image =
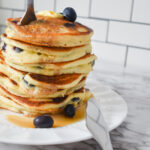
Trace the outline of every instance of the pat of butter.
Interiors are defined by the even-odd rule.
[[[54,11],[50,11],[46,10],[45,11],[41,11],[37,13],[37,15],[48,16],[54,18],[64,18],[62,17],[64,16],[59,13],[55,13]]]

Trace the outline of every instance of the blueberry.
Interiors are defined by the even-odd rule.
[[[41,53],[39,52],[36,54],[41,55]]]
[[[28,85],[29,84],[28,81],[25,80],[23,76],[23,79],[24,83]]]
[[[39,116],[35,118],[33,122],[36,128],[51,128],[53,126],[54,122],[51,116],[45,115],[41,116]]]
[[[95,65],[95,61],[94,59],[91,63],[92,67]]]
[[[64,9],[63,14],[63,15],[65,18],[66,19],[73,22],[76,20],[77,16],[77,15],[74,9],[70,7],[68,7]]]
[[[12,20],[13,23],[16,24],[19,22],[16,20]]]
[[[18,53],[24,52],[23,51],[23,49],[16,47],[13,48],[15,52],[16,51]]]
[[[2,47],[2,51],[5,51],[6,49],[7,44],[5,42],[4,45]]]
[[[66,96],[64,97],[59,97],[53,98],[53,102],[55,103],[59,103],[63,101],[68,97]]]
[[[64,111],[66,116],[71,118],[74,117],[75,113],[75,108],[72,104],[68,104],[65,108]]]
[[[30,87],[34,87],[36,86],[32,84],[28,84],[30,83],[23,78],[24,83],[28,86]]]
[[[32,84],[28,84],[29,87],[34,87],[36,86]]]
[[[75,102],[80,100],[80,98],[79,97],[75,97],[70,101]]]
[[[74,28],[75,26],[75,24],[71,23],[65,23],[64,26],[70,28]]]
[[[40,66],[36,66],[36,68],[40,69],[44,69]]]

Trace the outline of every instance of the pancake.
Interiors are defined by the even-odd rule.
[[[48,114],[48,113],[53,114],[59,113],[59,112],[63,111],[67,104],[73,104],[75,107],[76,108],[86,103],[89,98],[92,97],[91,91],[82,89],[75,92],[69,95],[64,97],[60,97],[52,99],[44,99],[44,101],[41,100],[41,101],[30,99],[32,98],[25,98],[14,95],[10,93],[5,89],[1,86],[0,87],[0,107],[6,109],[20,113],[31,115]]]
[[[15,23],[20,21],[20,18],[11,18],[7,19],[7,24],[8,28],[6,29],[6,33],[9,38],[17,40],[36,45],[51,47],[73,47],[87,44],[91,41],[90,40],[93,33],[92,29],[89,28],[77,22],[71,22],[63,18],[53,18],[45,16],[37,15],[37,20],[30,23],[30,24],[22,26],[17,25],[17,23]]]
[[[28,82],[28,83],[33,85],[45,87],[50,88],[63,89],[71,87],[77,84],[86,74],[85,75],[81,74],[68,74],[52,76],[47,76],[38,74],[34,74],[26,72],[21,71],[9,66],[10,65],[5,64],[5,62],[2,63],[4,64],[0,64],[0,72],[9,76],[13,79],[20,80],[24,80]]]
[[[11,92],[17,95],[27,97],[52,97],[63,96],[72,92],[84,86],[86,74],[68,74],[56,76],[47,76],[25,72],[15,69],[7,65],[1,59],[0,70],[0,84]]]
[[[84,87],[85,83],[85,78],[84,78],[78,83],[74,86],[69,88],[63,89],[49,89],[45,87],[46,88],[38,87],[40,86],[35,86],[31,84],[27,84],[27,82],[22,81],[18,83],[4,74],[0,73],[0,85],[9,91],[9,92],[18,96],[34,98],[52,98],[61,97],[67,95],[68,95],[81,88]]]
[[[61,63],[59,62],[64,63],[64,62],[68,63],[69,61],[73,61],[75,62],[77,60],[81,60],[79,59],[86,56],[90,56],[90,54],[86,53],[80,54],[82,53],[77,54],[77,55],[81,54],[80,55],[79,57],[78,55],[76,59],[76,54],[74,55],[66,56],[68,55],[59,57],[45,55],[45,56],[38,53],[29,53],[25,51],[17,53],[16,50],[19,49],[15,47],[14,49],[9,46],[7,46],[5,51],[3,51],[3,55],[6,56],[4,57],[14,63],[19,64],[38,64],[43,63],[41,64],[46,63],[44,64],[49,63],[49,64],[52,63]]]
[[[54,48],[40,47],[27,44],[17,41],[7,38],[4,34],[2,37],[1,49],[3,47],[4,43],[8,46],[5,47],[6,49],[4,53],[5,57],[8,57],[12,62],[17,63],[35,63],[52,62],[64,62],[69,61],[80,58],[81,57],[91,52],[91,44],[84,45],[72,48]],[[33,57],[32,58],[32,59],[29,58]],[[17,57],[18,59],[15,58]]]
[[[92,54],[88,54],[78,59],[72,61],[56,63],[49,63],[31,64],[24,64],[18,63],[20,64],[12,63],[7,57],[6,59],[6,63],[14,68],[15,68],[22,71],[29,72],[37,74],[47,75],[51,76],[56,75],[66,74],[79,73],[87,74],[91,71],[93,66],[93,62],[95,61],[96,57],[96,56]]]
[[[25,66],[21,65],[14,64],[6,60],[6,63],[12,67],[22,71],[29,72],[37,74],[45,75],[50,76],[65,74],[88,74],[91,70],[92,72],[92,64],[90,63],[83,65],[77,66],[72,68],[58,69],[46,69],[39,67],[38,68]]]
[[[50,76],[46,76],[37,74],[33,74],[29,73],[24,76],[24,81],[26,81],[31,84],[33,84],[37,86],[46,87],[50,89],[66,89],[74,86],[81,81],[84,77],[84,75],[80,74],[66,74],[62,75]]]
[[[37,69],[51,69],[56,70],[60,69],[63,70],[61,69],[74,68],[72,67],[76,68],[74,67],[84,65],[94,62],[97,57],[93,54],[88,54],[80,58],[70,61],[65,62],[51,63],[43,63],[31,64],[33,63],[29,64],[30,63],[26,64],[21,63],[21,59],[20,62],[20,64],[18,60],[17,59],[14,63],[11,58],[10,60],[9,57],[10,56],[4,58],[9,62],[13,64],[23,65],[24,68],[29,67],[31,67]],[[3,52],[4,56],[6,55]]]

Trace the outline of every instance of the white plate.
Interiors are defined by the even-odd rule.
[[[7,112],[1,109],[0,114],[0,142],[15,144],[36,145],[47,145],[62,144],[75,142],[85,140],[92,138],[92,136],[88,130],[85,125],[85,120],[63,127],[59,128],[43,129],[37,129],[21,128],[14,125],[8,122],[5,118],[5,116]],[[120,125],[123,121],[125,118],[127,114],[127,105],[125,101],[116,93],[109,88],[102,85],[97,85],[97,82],[93,80],[89,80],[88,83],[88,88],[89,88],[93,91],[96,100],[99,100],[99,107],[104,116],[105,121],[108,125],[110,131],[114,129]]]

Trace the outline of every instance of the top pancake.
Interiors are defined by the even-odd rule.
[[[16,21],[17,22],[19,22],[20,18],[11,18],[7,19],[7,23],[8,27],[6,30],[7,37],[17,40],[36,45],[52,47],[71,47],[83,45],[88,44],[93,33],[92,29],[89,28],[79,23],[75,22],[71,22],[63,18],[52,18],[47,16],[43,16],[37,15],[37,20],[30,23],[30,24],[22,26],[17,25]]]

